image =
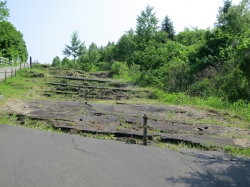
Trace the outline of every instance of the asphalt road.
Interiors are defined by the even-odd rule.
[[[10,77],[11,75],[11,69],[13,69],[13,75],[16,68],[16,70],[19,70],[20,69],[20,65],[13,67],[8,67],[0,68],[0,82],[4,80],[5,78],[5,70],[7,70],[8,74],[7,72],[7,77]],[[24,64],[23,62],[21,67],[24,68]],[[26,67],[30,65],[26,63],[25,66]]]
[[[161,187],[173,186],[177,187],[186,186],[198,187],[207,186],[249,186],[250,182],[250,159],[241,158],[231,159],[225,154],[214,152],[204,152],[187,149],[181,149],[181,152],[177,152],[167,149],[123,143],[114,141],[86,138],[74,135],[61,134],[7,125],[0,125],[0,187],[7,187],[83,187],[118,187],[122,186],[131,187]]]

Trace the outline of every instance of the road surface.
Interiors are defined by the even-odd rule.
[[[101,140],[82,137],[74,135],[62,134],[8,125],[0,125],[0,187],[41,187],[45,186],[56,187],[115,187],[164,187],[171,186],[180,187],[185,186],[200,187],[205,186],[209,187],[220,186],[249,186],[250,182],[250,159],[243,158],[231,159],[228,155],[217,152],[205,152],[188,149],[182,149],[178,152],[168,149],[130,144],[108,140]]]

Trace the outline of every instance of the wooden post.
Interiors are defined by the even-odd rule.
[[[11,71],[11,77],[12,79],[13,70],[12,68]]]
[[[32,57],[30,55],[30,68],[32,68]]]
[[[24,69],[25,67],[25,61],[24,63]]]
[[[20,64],[20,71],[22,69],[21,65],[23,64],[21,62]]]
[[[16,76],[16,68],[15,70],[15,78]]]
[[[5,83],[7,79],[7,70],[5,70]]]
[[[147,114],[144,114],[143,117],[143,128],[144,126],[143,133],[143,145],[147,146],[147,118],[148,120]]]

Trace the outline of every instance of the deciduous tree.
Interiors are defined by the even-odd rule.
[[[15,27],[9,22],[5,21],[0,21],[0,56],[2,56],[14,61],[18,59],[23,60],[21,61],[26,61],[28,55],[26,45],[24,39],[23,41],[23,36],[21,32],[17,31]]]
[[[57,56],[53,59],[52,66],[53,67],[57,67],[61,68],[61,62],[59,57]]]
[[[4,21],[5,20],[6,22],[9,16],[9,10],[6,5],[7,3],[7,1],[0,1],[0,21]]]
[[[70,45],[65,45],[65,47],[63,51],[63,54],[67,56],[73,56],[74,62],[74,74],[75,76],[76,64],[75,59],[81,55],[82,55],[83,51],[85,47],[84,43],[81,42],[79,38],[77,30],[76,32],[75,30],[71,36],[71,45],[69,46]]]
[[[135,31],[138,37],[140,37],[137,39],[142,40],[149,41],[156,33],[158,29],[158,25],[157,25],[159,21],[158,20],[155,15],[155,12],[153,12],[154,7],[147,5],[145,11],[144,9],[138,17],[137,15],[137,20],[136,31]]]
[[[99,61],[100,55],[98,48],[96,44],[92,42],[90,46],[89,45],[88,54],[88,58],[91,64],[96,65],[97,65],[98,61]]]
[[[214,26],[221,28],[224,32],[229,32],[227,33],[238,35],[242,35],[245,31],[249,30],[250,16],[250,0],[242,0],[239,5],[232,5],[232,1],[230,0],[225,0],[224,2],[224,6],[219,8],[219,13],[217,16],[217,21]]]

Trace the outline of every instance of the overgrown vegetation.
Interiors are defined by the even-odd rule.
[[[178,93],[182,92],[189,96],[207,99],[216,97],[226,102],[244,102],[248,103],[250,99],[250,88],[249,84],[250,66],[250,8],[250,0],[243,0],[237,5],[232,4],[232,0],[224,0],[224,7],[219,7],[217,19],[213,28],[203,30],[196,27],[186,28],[183,31],[176,34],[174,30],[174,24],[168,16],[166,16],[159,27],[159,21],[155,14],[153,7],[147,6],[137,18],[137,24],[135,30],[131,29],[121,36],[117,42],[108,42],[107,46],[102,46],[98,48],[93,42],[87,51],[84,47],[85,52],[77,60],[77,65],[78,69],[90,71],[95,70],[110,70],[115,77],[124,77],[142,86],[151,86],[159,89],[169,94]],[[66,58],[61,61],[57,56],[53,61],[52,66],[68,68],[72,68],[72,61]]]

